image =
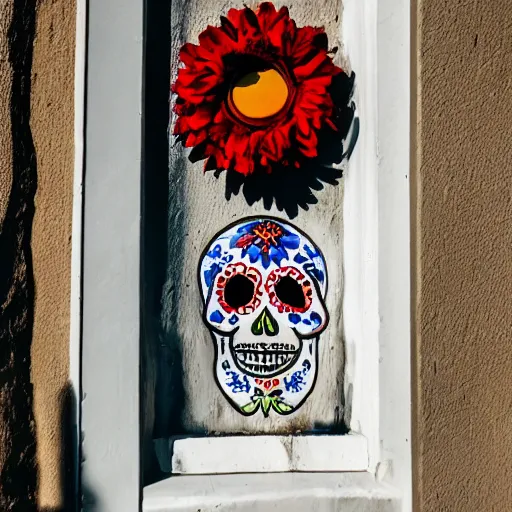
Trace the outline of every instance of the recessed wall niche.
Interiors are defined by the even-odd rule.
[[[244,435],[347,434],[350,410],[344,375],[345,353],[343,334],[343,175],[348,169],[350,154],[357,140],[358,122],[352,97],[355,76],[343,55],[341,40],[341,1],[327,0],[311,5],[296,1],[253,4],[182,0],[163,5],[148,1],[144,108],[143,267],[142,397],[145,477],[148,483],[171,471],[172,439],[193,436]]]

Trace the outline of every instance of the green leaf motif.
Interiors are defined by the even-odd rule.
[[[262,400],[262,407],[263,413],[265,417],[268,417],[270,409],[272,405],[272,399],[267,396],[265,396]]]
[[[268,418],[271,408],[279,414],[285,414],[293,411],[293,407],[285,403],[279,395],[271,392],[269,395],[264,395],[262,391],[258,388],[255,388],[255,394],[252,398],[252,401],[243,406],[240,407],[241,411],[249,415],[254,414],[261,406],[264,416]]]
[[[258,401],[251,402],[241,407],[242,411],[248,414],[252,414],[257,411],[260,405],[260,400],[256,400]]]
[[[274,326],[270,319],[266,314],[265,317],[266,331],[270,333],[270,334],[274,334],[275,330]]]
[[[254,322],[251,328],[251,330],[252,334],[257,335],[261,335],[263,332],[263,320],[261,316],[256,322]]]
[[[293,408],[287,404],[282,401],[277,400],[273,400],[272,405],[274,409],[277,413],[282,414],[287,413],[293,410]]]

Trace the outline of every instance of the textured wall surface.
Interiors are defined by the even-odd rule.
[[[416,511],[504,511],[512,508],[512,399],[511,386],[512,364],[512,149],[512,2],[500,0],[477,1],[423,0],[418,6],[417,33],[418,92],[416,110],[418,152],[415,157],[416,173],[415,251],[416,271],[416,320],[414,342],[417,350],[416,470]]]
[[[2,0],[0,3],[0,226],[2,222],[6,211],[11,186],[12,176],[12,148],[10,115],[9,111],[10,107],[10,92],[12,84],[12,69],[8,57],[8,48],[7,33],[12,15],[12,2],[8,0]]]
[[[0,415],[0,510],[34,510],[36,500],[40,510],[63,510],[68,476],[65,435],[69,406],[66,400],[68,370],[71,215],[73,168],[73,117],[75,2],[67,0],[42,1],[30,0],[2,0],[0,4]]]
[[[33,66],[32,70],[31,125],[38,165],[38,188],[35,200],[35,211],[32,240],[33,260],[36,289],[32,351],[32,379],[34,386],[34,413],[36,422],[39,481],[38,497],[40,506],[56,508],[62,505],[65,483],[63,438],[66,427],[66,388],[69,371],[69,319],[71,232],[74,161],[74,62],[75,40],[75,0],[54,0],[40,2],[37,11]]]

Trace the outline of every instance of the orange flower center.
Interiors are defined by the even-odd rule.
[[[244,116],[251,119],[264,119],[278,114],[285,106],[288,100],[289,92],[286,81],[280,73],[274,69],[270,69],[263,71],[251,72],[240,79],[235,85],[232,90],[232,101],[235,108]]]

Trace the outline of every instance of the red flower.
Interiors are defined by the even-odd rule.
[[[334,65],[327,46],[327,37],[323,28],[304,27],[298,28],[285,7],[277,11],[272,3],[264,2],[254,11],[248,8],[230,10],[219,27],[208,26],[199,36],[199,45],[187,43],[181,48],[180,58],[184,66],[180,68],[172,90],[177,96],[174,110],[177,115],[174,131],[185,147],[195,147],[193,159],[206,158],[205,170],[233,170],[246,176],[259,171],[270,173],[278,165],[299,168],[304,161],[317,156],[318,131],[327,126],[336,131],[339,122],[337,110],[329,93],[332,77],[343,71]]]

